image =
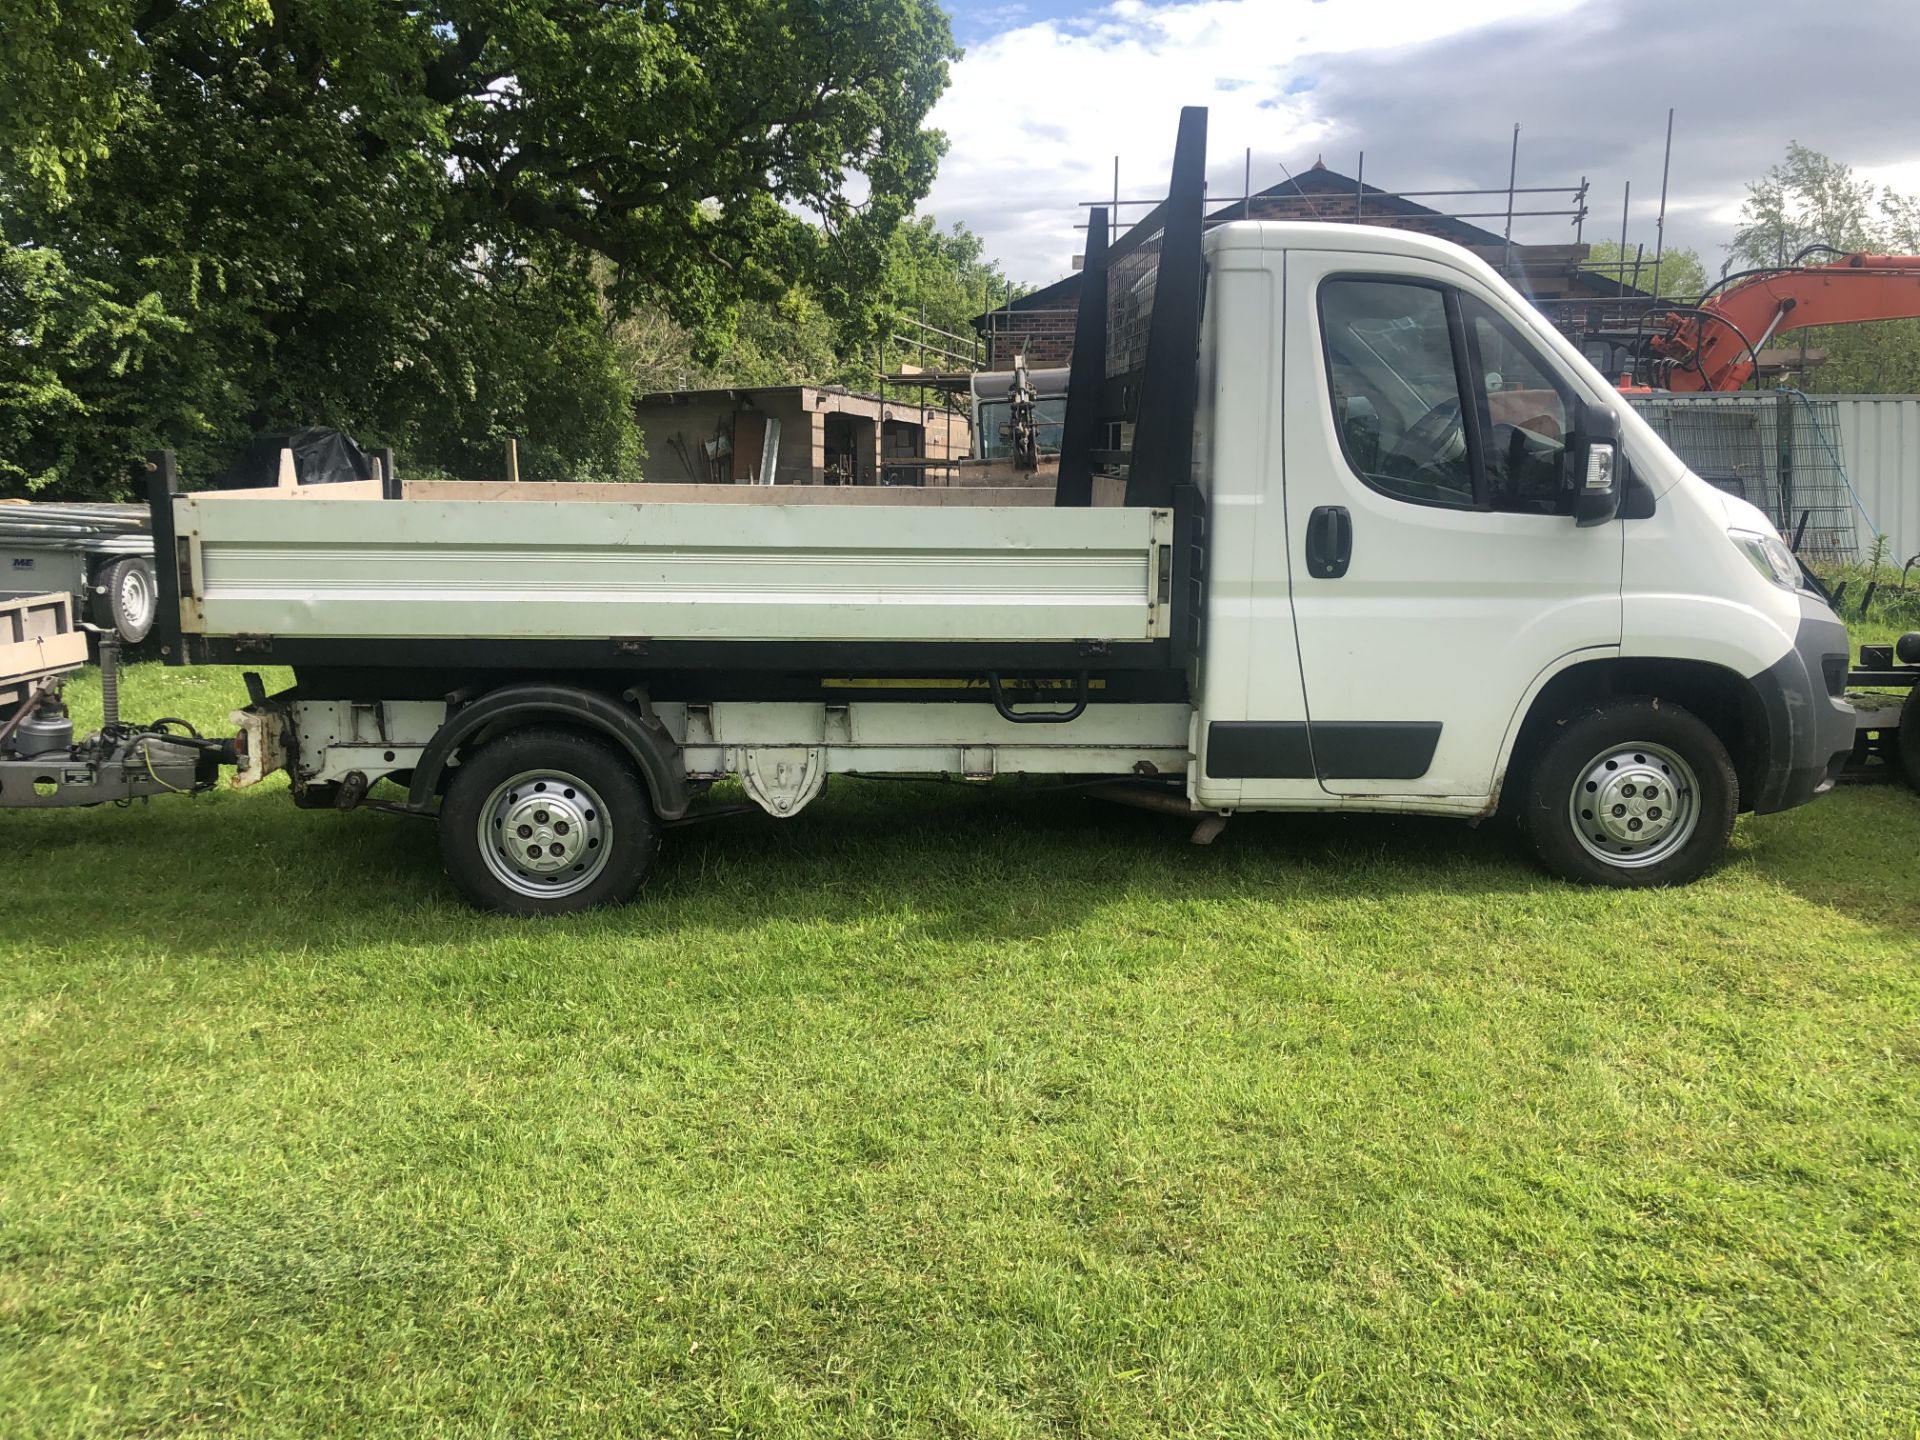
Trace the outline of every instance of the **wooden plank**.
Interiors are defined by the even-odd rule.
[[[0,704],[13,704],[24,698],[25,686],[45,676],[80,669],[88,660],[87,635],[73,626],[70,597],[59,592],[0,601]]]

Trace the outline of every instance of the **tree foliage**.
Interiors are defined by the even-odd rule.
[[[1920,198],[1856,178],[1850,166],[1795,142],[1789,145],[1786,158],[1750,186],[1730,251],[1730,264],[1756,267],[1790,263],[1811,246],[1825,245],[1847,252],[1920,255]],[[1825,353],[1824,361],[1786,380],[1823,393],[1920,393],[1920,320],[1892,320],[1812,329],[1785,338]],[[1809,263],[1821,263],[1830,257],[1817,252],[1806,257]]]
[[[836,317],[809,287],[798,283],[774,298],[742,305],[719,346],[702,353],[693,335],[658,309],[642,307],[620,323],[616,337],[640,391],[711,386],[755,387],[797,383],[836,383],[870,389],[881,370],[913,365],[925,369],[965,369],[971,364],[971,319],[1014,294],[999,266],[985,257],[982,240],[959,222],[943,229],[932,216],[917,216],[893,231],[878,278],[859,305]]]
[[[1687,247],[1674,247],[1663,250],[1656,267],[1653,247],[1636,244],[1624,248],[1618,240],[1601,240],[1590,245],[1586,268],[1640,289],[1648,294],[1672,298],[1696,298],[1705,290],[1707,283],[1705,270],[1697,251]],[[1636,259],[1642,261],[1636,271]]]
[[[599,0],[95,0],[89,5],[15,6],[0,34],[0,306],[8,347],[0,362],[0,486],[100,494],[118,489],[142,448],[169,442],[192,470],[211,466],[249,430],[328,421],[390,444],[427,470],[496,469],[499,440],[518,432],[528,467],[615,475],[633,464],[632,375],[620,317],[648,311],[671,321],[699,364],[712,365],[798,288],[839,326],[862,324],[897,227],[929,185],[943,142],[923,125],[954,52],[936,0]]]

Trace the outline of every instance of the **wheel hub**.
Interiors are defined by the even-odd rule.
[[[611,844],[605,809],[598,796],[576,777],[555,771],[536,771],[514,776],[497,787],[480,813],[480,847],[495,875],[510,888],[525,894],[547,896],[564,895],[589,885],[604,867]]]
[[[138,568],[128,569],[121,582],[121,598],[123,607],[131,622],[137,626],[145,622],[151,603],[145,576]]]
[[[523,868],[544,874],[569,868],[584,847],[587,826],[581,809],[566,799],[536,793],[509,803],[504,815],[505,848]]]
[[[1679,755],[1661,746],[1639,744],[1611,749],[1594,758],[1582,771],[1571,798],[1570,818],[1580,842],[1589,852],[1613,865],[1636,867],[1655,863],[1683,845],[1694,829],[1698,817],[1697,782],[1691,768]]]
[[[1670,831],[1678,811],[1669,776],[1650,766],[1632,765],[1607,775],[1594,797],[1596,822],[1613,840],[1623,844],[1649,843]]]

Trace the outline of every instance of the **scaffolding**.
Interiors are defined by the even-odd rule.
[[[1839,447],[1837,403],[1784,389],[1776,392],[1709,395],[1660,394],[1631,397],[1631,403],[1694,472],[1718,488],[1756,505],[1787,537],[1798,537],[1798,552],[1812,564],[1847,564],[1859,559],[1858,503],[1845,474]]]
[[[1388,224],[1411,218],[1458,221],[1503,219],[1502,252],[1497,269],[1511,276],[1514,270],[1514,221],[1546,218],[1561,219],[1573,229],[1575,245],[1582,243],[1585,222],[1589,215],[1590,183],[1584,175],[1576,183],[1530,186],[1517,185],[1520,125],[1513,126],[1508,183],[1502,187],[1387,191],[1365,184],[1366,151],[1359,151],[1352,190],[1305,190],[1291,170],[1279,163],[1286,184],[1259,191],[1253,189],[1253,151],[1248,146],[1243,153],[1243,187],[1240,195],[1207,195],[1207,227],[1253,216],[1255,201],[1298,198],[1317,214],[1319,201],[1328,206],[1321,218],[1347,223]],[[1105,209],[1112,244],[1129,225],[1124,216],[1128,209],[1153,209],[1164,197],[1127,197],[1120,194],[1119,157],[1115,156],[1112,196],[1078,202],[1080,210]],[[1415,206],[1417,217],[1402,206],[1425,201]],[[1089,223],[1082,219],[1075,228],[1084,232]]]

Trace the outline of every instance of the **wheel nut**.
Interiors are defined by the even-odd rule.
[[[555,857],[561,856],[564,852],[564,847],[558,843],[554,843],[549,846],[549,854]]]
[[[1626,815],[1626,806],[1617,803],[1613,808],[1612,812],[1615,817],[1622,817]]]
[[[538,858],[541,853],[541,847],[536,844],[528,847],[527,854],[532,858]]]
[[[517,833],[523,839],[531,837],[533,832],[531,827],[524,824],[518,827]]]
[[[1638,831],[1642,826],[1642,821],[1637,818],[1628,821],[1628,827],[1630,831]]]
[[[549,818],[547,810],[540,810],[535,812],[534,818],[537,824],[546,824]]]
[[[1623,785],[1622,794],[1628,797],[1632,797],[1636,794],[1635,787],[1631,784]]]
[[[569,833],[569,827],[566,821],[559,821],[554,824],[554,834],[563,836]]]
[[[1650,807],[1647,813],[1647,818],[1651,820],[1658,820],[1661,815],[1660,809],[1656,807]]]

